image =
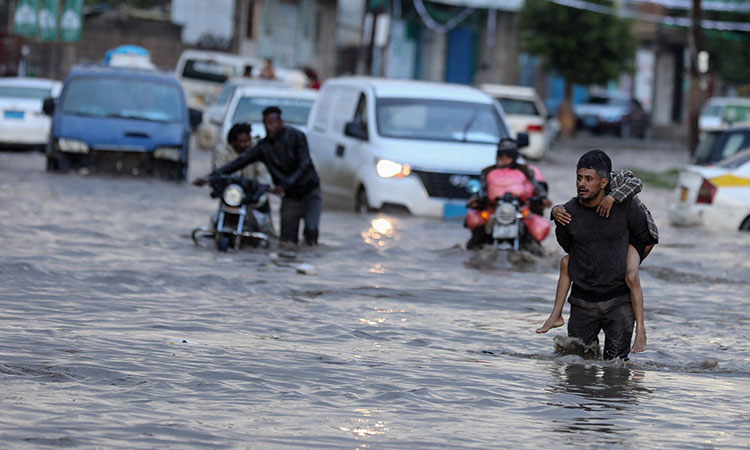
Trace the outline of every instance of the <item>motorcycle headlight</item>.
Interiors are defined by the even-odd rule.
[[[383,178],[402,178],[408,176],[411,172],[411,167],[407,164],[402,164],[392,161],[383,159],[381,160],[377,160],[376,165],[376,170],[379,176]]]
[[[161,159],[175,161],[179,161],[181,154],[181,149],[177,147],[159,147],[154,150],[153,155],[154,159]]]
[[[231,184],[225,188],[222,195],[223,200],[227,205],[235,207],[241,205],[244,199],[245,195],[244,190],[239,186],[235,184]]]
[[[63,152],[72,153],[88,153],[89,149],[88,145],[84,142],[79,140],[64,138],[59,138],[57,142],[58,149]]]
[[[515,221],[516,217],[516,207],[510,203],[501,203],[496,210],[496,218],[498,222],[505,224],[511,223]]]

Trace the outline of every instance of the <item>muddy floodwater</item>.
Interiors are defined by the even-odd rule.
[[[360,215],[327,208],[322,219],[321,247],[286,258],[275,249],[220,253],[192,245],[190,230],[206,223],[216,206],[207,189],[155,180],[76,174],[47,174],[41,153],[0,152],[0,448],[282,448],[407,449],[512,448],[747,448],[750,444],[750,234],[670,228],[666,211],[673,192],[647,186],[641,198],[650,206],[662,232],[662,242],[641,267],[649,348],[626,363],[594,361],[554,353],[556,343],[565,345],[565,328],[535,334],[551,310],[560,251],[552,236],[543,243],[549,255],[541,258],[486,251],[477,254],[463,249],[468,234],[461,223],[387,214]],[[574,194],[574,167],[579,151],[560,147],[538,165],[550,180],[552,201],[563,202]],[[611,153],[615,167],[641,167],[656,171],[678,166],[687,159],[677,152],[620,149]],[[207,152],[193,151],[190,178],[207,171],[209,156]],[[312,265],[307,274],[297,272],[300,264]]]

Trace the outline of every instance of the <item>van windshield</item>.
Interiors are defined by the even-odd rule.
[[[378,132],[382,137],[476,143],[496,143],[502,138],[507,136],[507,132],[501,124],[499,116],[493,105],[441,100],[417,99],[382,98],[377,100],[376,109]]]
[[[313,103],[312,99],[281,98],[277,97],[243,97],[239,100],[232,119],[232,123],[248,122],[251,123],[258,123],[262,122],[262,111],[269,106],[278,106],[282,111],[282,118],[284,122],[292,125],[301,126],[305,126]]]
[[[127,118],[163,122],[180,122],[186,117],[178,86],[140,79],[96,78],[79,78],[70,82],[61,104],[62,112],[69,114],[97,117],[112,117]]]
[[[217,83],[223,83],[228,79],[236,75],[236,68],[231,64],[221,63],[214,60],[200,60],[188,59],[185,63],[182,73],[182,77],[192,79]]]

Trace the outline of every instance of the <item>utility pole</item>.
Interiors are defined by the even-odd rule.
[[[701,0],[692,0],[691,17],[692,18],[689,37],[690,71],[690,84],[688,114],[688,146],[691,157],[694,155],[698,145],[699,137],[699,115],[703,100],[703,95],[700,82],[699,59],[699,54],[705,49],[701,21]]]

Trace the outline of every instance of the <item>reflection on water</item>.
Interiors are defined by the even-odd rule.
[[[361,438],[378,435],[383,435],[388,431],[387,422],[383,420],[379,420],[372,417],[372,413],[383,411],[371,411],[367,409],[356,409],[355,411],[363,416],[352,418],[352,425],[339,427],[340,430],[352,433],[356,436]],[[363,448],[368,447],[365,444]]]
[[[361,236],[367,244],[382,248],[386,246],[386,240],[394,237],[394,219],[387,217],[379,217],[371,220],[369,229],[361,233]]]
[[[569,433],[573,432],[590,431],[601,433],[618,433],[632,431],[616,423],[615,417],[635,409],[640,401],[652,391],[643,386],[643,372],[626,367],[619,363],[609,363],[589,364],[568,363],[551,366],[554,383],[548,389],[560,403],[553,405],[570,410],[579,410],[580,414],[574,414],[563,419],[554,420],[556,426],[555,431]]]

